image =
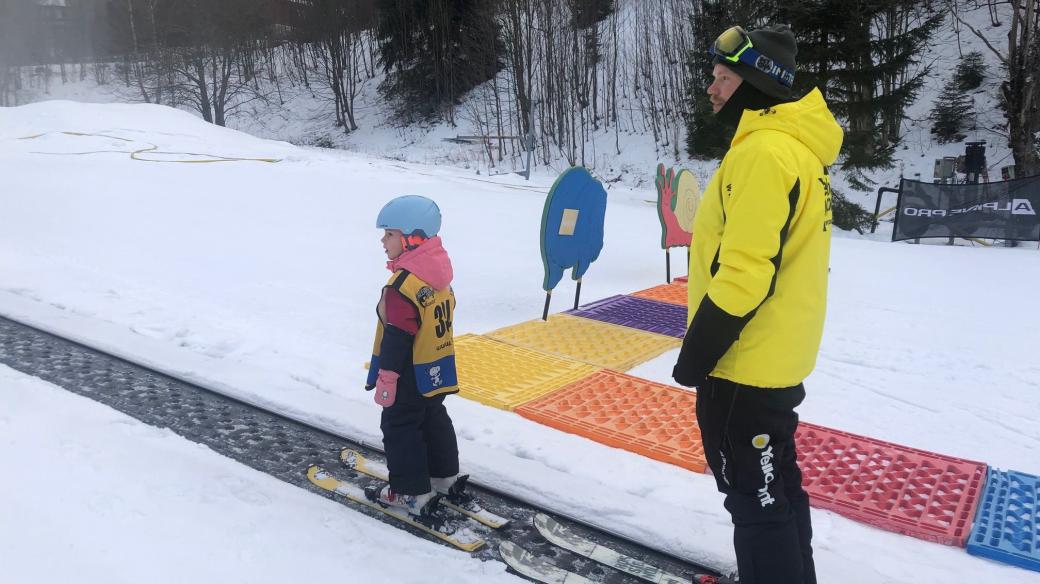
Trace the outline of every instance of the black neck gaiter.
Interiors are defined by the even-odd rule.
[[[761,91],[749,82],[743,81],[716,115],[719,120],[735,131],[744,110],[760,110],[778,105],[787,101],[770,95]]]

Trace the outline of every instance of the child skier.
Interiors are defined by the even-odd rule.
[[[455,430],[443,403],[446,395],[458,392],[452,330],[455,298],[450,285],[453,275],[451,262],[438,234],[441,224],[440,210],[432,200],[421,196],[408,195],[394,198],[381,209],[376,222],[377,228],[385,230],[381,241],[388,258],[387,267],[393,274],[382,290],[377,309],[378,323],[366,390],[376,389],[375,401],[383,406],[381,427],[390,483],[373,495],[380,504],[404,508],[412,515],[429,517],[435,504],[434,493],[449,494],[458,479],[459,465]],[[453,490],[461,492],[464,480]]]

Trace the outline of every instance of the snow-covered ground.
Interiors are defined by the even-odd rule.
[[[457,334],[480,332],[538,317],[543,301],[538,229],[549,178],[496,177],[267,141],[206,124],[188,114],[157,106],[51,102],[0,110],[0,313],[30,322],[341,433],[379,443],[378,408],[361,388],[371,344],[373,303],[386,274],[373,218],[386,199],[415,192],[436,198],[444,211],[443,239],[456,264]],[[75,575],[82,582],[138,581],[142,572],[176,581],[277,582],[307,566],[334,575],[362,554],[384,560],[361,581],[490,581],[503,570],[383,525],[174,437],[8,369],[0,369],[0,458],[7,470],[60,460],[62,476],[4,482],[0,563],[15,582],[50,581],[39,570]],[[800,412],[805,421],[1039,475],[1040,362],[1030,344],[1040,326],[1033,295],[1040,282],[1040,257],[1033,243],[1013,250],[897,244],[838,235],[833,241],[829,313],[821,356]],[[481,481],[694,560],[726,568],[733,567],[729,521],[710,478],[535,424],[514,414],[453,397],[448,405],[459,431],[463,466]],[[824,511],[813,510],[817,563],[821,582],[1039,582],[1040,575],[969,556],[963,551],[877,530]],[[609,194],[605,248],[583,283],[583,298],[590,300],[649,287],[664,280],[653,192],[614,186]],[[201,159],[180,153],[281,160],[276,163],[248,161],[189,164],[132,160],[128,152],[153,147],[147,159]],[[634,374],[668,383],[674,351],[635,369]],[[570,287],[565,279],[554,310],[563,310]],[[65,564],[47,561],[59,549]],[[228,566],[253,563],[246,572]]]
[[[227,459],[164,429],[154,428],[90,400],[0,366],[0,463],[6,470],[0,493],[5,502],[0,511],[0,580],[12,584],[75,582],[86,584],[218,582],[231,583],[286,582],[327,578],[348,582],[516,582],[503,565],[492,562],[481,563],[358,513],[345,512],[340,504],[309,493]]]

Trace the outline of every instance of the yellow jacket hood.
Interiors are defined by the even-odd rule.
[[[773,108],[754,111],[750,110],[744,111],[730,147],[736,146],[754,132],[762,130],[772,130],[784,132],[807,146],[816,156],[822,165],[829,166],[836,162],[843,140],[843,130],[829,110],[821,92],[815,87],[811,92],[798,101],[781,104]]]

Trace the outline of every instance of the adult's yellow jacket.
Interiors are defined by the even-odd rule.
[[[798,385],[813,370],[822,335],[825,313],[832,214],[831,191],[827,168],[836,161],[844,134],[817,88],[800,100],[761,110],[744,112],[728,151],[706,189],[694,220],[689,273],[689,327],[675,372],[678,382],[697,386],[709,375],[756,387],[780,388]]]

